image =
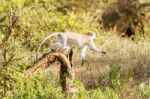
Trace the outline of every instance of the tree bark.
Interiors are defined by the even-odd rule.
[[[73,55],[72,51],[70,51],[68,52],[70,53],[66,55],[62,53],[56,53],[58,52],[51,53],[51,52],[46,54],[41,58],[39,59],[37,63],[36,63],[24,72],[25,77],[30,77],[34,74],[32,73],[37,73],[42,70],[47,68],[48,66],[56,61],[59,61],[61,63],[60,74],[60,83],[62,87],[62,91],[66,92],[67,90],[67,92],[71,90],[72,85],[71,85],[70,81],[72,82],[74,78],[74,75],[73,70],[71,64],[72,66],[72,55]],[[67,57],[69,55],[68,59]]]

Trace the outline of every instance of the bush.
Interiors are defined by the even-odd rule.
[[[150,84],[149,81],[146,85],[146,83],[141,83],[139,86],[139,91],[143,97],[143,98],[148,99],[150,98]]]

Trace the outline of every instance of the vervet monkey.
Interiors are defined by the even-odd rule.
[[[51,34],[44,39],[41,43],[38,49],[37,56],[37,58],[39,58],[38,55],[39,57],[39,52],[41,47],[46,40],[51,38],[55,36],[58,36],[59,37],[59,41],[54,43],[49,46],[50,49],[52,50],[56,48],[68,49],[72,48],[73,45],[75,45],[81,49],[81,53],[82,63],[81,65],[83,65],[86,60],[86,54],[87,48],[91,48],[89,49],[92,50],[92,51],[105,54],[106,52],[101,49],[96,47],[94,43],[95,39],[96,39],[96,35],[95,32],[91,32],[93,31],[89,32],[85,35],[74,32],[64,32],[66,33],[60,32],[56,32]]]

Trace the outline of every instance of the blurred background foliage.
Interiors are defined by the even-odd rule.
[[[31,80],[22,77],[21,73],[31,65],[35,62],[37,48],[44,37],[53,32],[59,31],[63,32],[68,31],[72,31],[82,33],[84,34],[89,31],[95,31],[97,34],[97,44],[103,44],[108,36],[112,36],[108,33],[120,35],[118,37],[128,37],[129,41],[131,37],[133,41],[141,42],[143,39],[149,41],[150,35],[149,33],[150,29],[150,4],[149,0],[0,0],[0,97],[3,97],[5,99],[34,99],[38,98],[45,99],[52,98],[56,99],[65,98],[64,94],[61,91],[58,80],[51,75],[53,74],[41,74]],[[114,90],[118,90],[121,85],[120,77],[121,73],[120,66],[115,64],[113,68],[108,75],[110,87],[106,87],[104,91],[99,88],[95,89],[86,90],[82,85],[80,81],[75,82],[75,85],[80,89],[79,93],[69,94],[68,97],[77,99],[78,98],[83,99],[88,98],[99,99],[100,97],[106,99],[119,99],[119,94]],[[148,98],[150,97],[150,88],[148,83],[142,83],[136,90],[138,89],[141,96]],[[48,46],[48,41],[41,50],[44,54],[44,52]],[[136,73],[139,70],[135,69]],[[147,90],[146,92],[143,90]]]

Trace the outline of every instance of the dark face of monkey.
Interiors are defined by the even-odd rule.
[[[87,33],[87,35],[92,37],[95,42],[96,36],[95,32],[91,31]]]

